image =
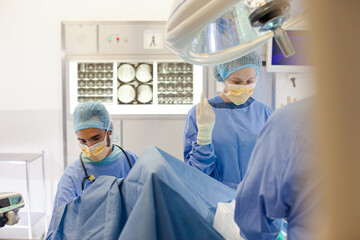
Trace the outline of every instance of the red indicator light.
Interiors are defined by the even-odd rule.
[[[118,42],[120,40],[118,36],[116,39]]]

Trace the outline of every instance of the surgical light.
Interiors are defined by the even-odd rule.
[[[287,0],[275,0],[271,1],[257,0],[249,1],[251,0],[244,0],[245,4],[251,12],[249,19],[252,27],[260,27],[259,31],[266,31],[270,30],[274,32],[274,37],[284,55],[287,57],[291,56],[295,54],[295,50],[286,32],[282,27],[283,24],[287,17],[288,13],[290,9],[290,5]]]
[[[303,18],[304,8],[303,0],[221,0],[178,0],[166,26],[166,42],[169,48],[173,50],[180,58],[190,63],[200,65],[207,65],[223,63],[236,59],[248,53],[259,46],[263,44],[274,35],[278,42],[282,43],[282,49],[286,55],[290,55],[294,52],[284,30],[298,22]]]
[[[272,0],[243,0],[245,5],[252,11],[253,11],[269,2],[274,1]]]

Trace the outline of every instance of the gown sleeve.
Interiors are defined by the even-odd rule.
[[[218,157],[215,155],[213,143],[206,145],[201,145],[197,144],[197,137],[198,129],[196,123],[196,104],[189,112],[185,123],[185,127],[183,139],[183,151],[184,159],[185,163],[189,164],[189,165],[194,167],[206,174],[214,176],[217,180],[216,173],[216,168],[215,164]]]
[[[57,208],[69,202],[77,197],[75,186],[73,180],[68,172],[69,171],[65,171],[59,182],[56,195],[55,196],[54,205],[51,219],[48,230],[46,240],[51,239],[52,234],[54,229],[55,213]]]
[[[265,121],[267,121],[269,117],[273,114],[273,110],[269,107],[266,105],[265,106]]]

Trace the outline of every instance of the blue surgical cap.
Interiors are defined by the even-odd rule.
[[[91,128],[103,129],[107,129],[109,124],[110,119],[109,114],[104,105],[98,102],[89,101],[79,105],[75,108],[73,116],[73,127],[75,132],[79,131],[80,130]],[[112,123],[109,128],[109,130],[112,130]]]
[[[250,53],[230,62],[229,62],[215,66],[214,65],[213,71],[215,79],[220,82],[224,82],[225,79],[234,72],[240,69],[248,67],[252,67],[254,68],[256,73],[256,77],[257,77],[261,68],[262,64],[262,60],[260,56],[256,51],[255,51],[250,52]]]

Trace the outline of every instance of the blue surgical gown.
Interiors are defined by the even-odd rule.
[[[186,120],[183,141],[183,147],[184,161],[194,167],[232,188],[236,189],[237,185],[241,182],[245,174],[250,156],[256,141],[259,132],[271,114],[272,112],[271,108],[264,104],[251,98],[243,104],[238,106],[231,102],[227,103],[219,96],[217,96],[208,100],[214,111],[216,117],[215,124],[212,134],[212,143],[207,145],[201,145],[197,144],[197,134],[198,132],[196,118],[196,105],[190,110]]]
[[[81,163],[80,159],[77,159],[66,168],[58,184],[57,192],[55,197],[52,218],[49,227],[46,239],[50,239],[53,231],[54,217],[55,212],[57,208],[69,202],[82,194],[82,181],[85,176],[84,170]],[[97,178],[102,175],[113,176],[117,178],[123,178],[127,176],[130,170],[130,166],[124,153],[117,147],[113,147],[113,152],[109,156],[105,157],[113,159],[109,164],[101,165],[88,163],[84,162],[85,167],[87,172],[89,176],[94,174],[95,182]],[[132,165],[134,164],[138,157],[130,151],[124,150],[127,154]],[[84,184],[85,191],[91,184],[87,179]]]
[[[313,140],[312,121],[312,113],[313,97],[285,107],[274,113],[260,133],[257,142],[250,160],[248,170],[243,180],[238,186],[236,199],[235,220],[239,226],[243,235],[249,240],[275,239],[279,230],[277,223],[280,218],[286,218],[288,222],[288,240],[315,239],[310,233],[307,218],[314,208],[318,201],[318,197],[313,194],[319,181],[316,176],[310,174],[314,166]]]

